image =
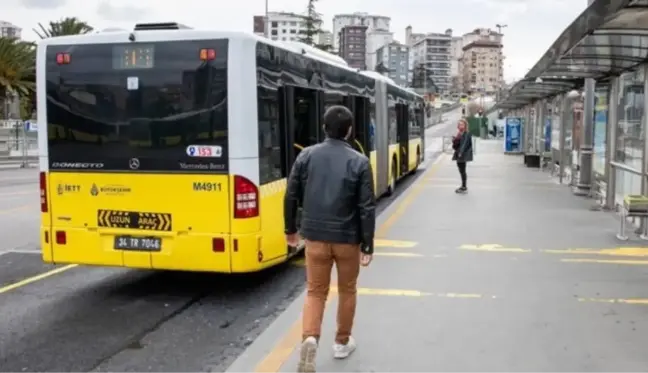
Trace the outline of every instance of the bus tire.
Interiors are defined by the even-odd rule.
[[[394,194],[396,187],[397,174],[396,161],[395,156],[392,160],[391,172],[389,186],[388,185],[387,195],[390,196]]]

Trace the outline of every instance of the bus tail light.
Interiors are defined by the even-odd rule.
[[[212,241],[212,251],[215,252],[224,252],[225,250],[225,242],[223,238],[213,238]]]
[[[242,219],[245,218],[257,217],[259,213],[258,201],[259,197],[258,189],[253,182],[241,176],[235,175],[234,178],[234,218]]]
[[[64,231],[56,231],[55,234],[55,240],[56,244],[61,245],[65,245],[67,242],[66,232]]]
[[[40,200],[41,212],[43,213],[47,213],[48,211],[47,186],[46,188],[46,173],[44,172],[40,172],[39,177]]]

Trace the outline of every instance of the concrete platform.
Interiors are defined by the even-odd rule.
[[[508,371],[639,371],[648,367],[648,249],[639,242],[618,242],[615,237],[618,220],[613,213],[589,211],[593,201],[573,196],[569,188],[559,185],[545,173],[524,167],[520,157],[503,155],[500,141],[479,141],[474,162],[468,165],[468,195],[454,194],[459,181],[456,166],[446,154],[426,169],[414,185],[379,217],[376,256],[372,265],[361,272],[358,307],[354,332],[358,345],[357,351],[345,361],[333,361],[331,348],[335,326],[336,298],[333,291],[327,308],[323,334],[317,360],[319,372]],[[303,294],[239,358],[227,371],[295,372],[301,331],[300,317]]]

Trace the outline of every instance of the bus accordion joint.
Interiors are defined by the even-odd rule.
[[[305,148],[301,145],[296,143],[292,144],[294,145],[294,147],[300,150],[302,150]]]

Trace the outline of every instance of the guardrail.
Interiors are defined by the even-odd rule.
[[[23,137],[21,138],[9,137],[0,138],[0,169],[21,168],[36,167],[38,162],[38,146],[37,139]]]
[[[455,103],[455,104],[441,108],[433,110],[430,116],[426,117],[425,127],[428,128],[443,122],[443,114],[447,113],[461,107],[462,103]]]

